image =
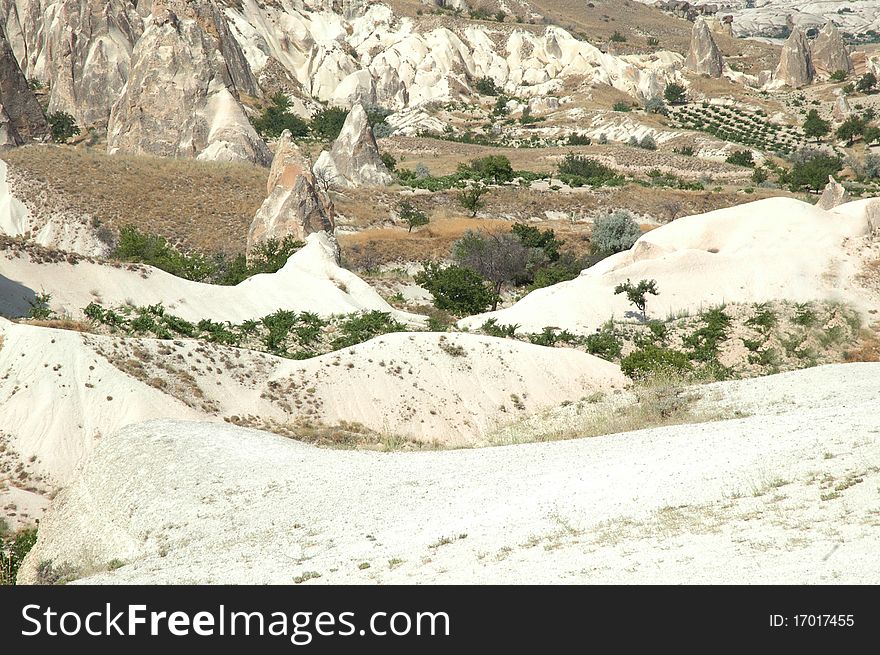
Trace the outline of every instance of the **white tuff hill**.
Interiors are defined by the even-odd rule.
[[[753,415],[730,421],[663,428],[580,440],[433,453],[385,453],[324,450],[260,432],[211,424],[161,421],[134,425],[101,442],[80,475],[59,495],[41,525],[39,539],[20,572],[20,582],[37,581],[37,564],[50,562],[55,572],[92,583],[279,583],[308,579],[313,583],[555,583],[879,583],[880,575],[876,546],[880,533],[876,508],[880,447],[875,401],[880,375],[879,364],[855,364],[820,368],[709,387],[721,402],[748,409]]]
[[[458,324],[475,330],[491,317],[501,324],[518,324],[523,331],[541,331],[546,325],[584,334],[595,330],[612,317],[622,318],[635,311],[623,295],[614,295],[615,286],[628,280],[655,279],[660,293],[657,297],[648,296],[648,315],[661,318],[684,311],[692,312],[723,303],[745,303],[787,299],[793,301],[827,300],[846,301],[863,310],[880,306],[878,292],[866,290],[859,278],[868,255],[876,249],[876,238],[872,236],[880,227],[880,199],[853,201],[828,212],[791,198],[772,198],[679,219],[643,235],[630,250],[611,256],[581,273],[578,278],[533,292],[509,308],[464,319]]]

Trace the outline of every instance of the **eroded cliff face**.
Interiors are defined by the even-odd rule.
[[[111,0],[105,3],[94,0],[0,0],[0,9],[6,12],[5,28],[13,51],[27,77],[37,79],[51,87],[48,112],[63,111],[72,115],[81,126],[106,123],[111,107],[119,96],[129,74],[132,50],[143,31],[143,20],[131,0]]]
[[[837,71],[852,72],[853,66],[848,49],[836,25],[829,21],[823,27],[811,45],[811,52],[812,62],[817,74],[823,77],[829,77]]]
[[[49,130],[45,115],[22,72],[2,29],[0,27],[0,147],[16,146],[32,140],[43,140],[47,135]]]
[[[189,6],[182,2],[154,3],[142,37],[135,46],[129,79],[112,108],[108,128],[108,152],[149,153],[169,157],[188,157],[225,161],[249,161],[266,165],[271,161],[271,153],[251,125],[239,100],[241,93],[258,94],[257,83],[234,39],[224,37],[225,24],[213,4]]]
[[[796,27],[785,42],[775,74],[776,79],[793,88],[799,88],[809,84],[813,81],[815,74],[810,48],[806,35],[801,28]]]

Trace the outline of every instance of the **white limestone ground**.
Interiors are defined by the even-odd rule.
[[[495,318],[499,324],[519,324],[522,331],[536,332],[548,325],[578,333],[589,333],[614,316],[621,318],[634,311],[624,295],[614,295],[614,288],[628,279],[635,283],[643,279],[656,279],[660,295],[648,297],[648,315],[661,318],[685,311],[692,312],[725,303],[747,303],[786,299],[792,301],[831,300],[851,303],[861,310],[880,307],[878,292],[865,289],[859,278],[866,259],[874,256],[871,244],[876,243],[880,200],[872,199],[847,203],[828,212],[791,198],[772,198],[676,220],[643,235],[629,251],[619,253],[582,272],[579,278],[532,292],[510,308],[462,319],[458,325],[476,330],[489,318]]]
[[[208,320],[238,322],[261,318],[280,309],[315,312],[323,316],[373,310],[392,313],[397,320],[420,325],[424,318],[395,310],[374,290],[357,276],[336,264],[334,245],[325,233],[314,233],[307,238],[307,245],[292,256],[284,267],[276,273],[256,275],[235,286],[213,285],[185,280],[150,266],[135,265],[131,266],[84,260],[74,264],[64,260],[54,263],[38,262],[25,253],[10,251],[0,252],[0,283],[4,277],[34,292],[51,294],[51,308],[60,315],[78,318],[89,303],[95,301],[107,307],[129,304],[141,306],[163,303],[168,311],[189,321]],[[0,284],[0,316],[25,316],[29,306],[21,289]]]
[[[760,379],[714,385],[716,398],[754,413],[738,420],[657,429],[586,439],[476,450],[412,453],[344,452],[318,449],[264,433],[227,426],[165,421],[138,424],[102,441],[80,475],[61,493],[41,525],[39,539],[20,573],[20,582],[35,582],[37,564],[51,562],[54,570],[89,583],[290,583],[306,573],[310,583],[579,583],[879,583],[880,575],[876,546],[880,533],[880,421],[875,410],[880,364],[852,364],[817,368]]]
[[[3,457],[25,467],[27,478],[12,482],[17,489],[32,485],[47,492],[66,484],[97,443],[126,425],[150,419],[229,421],[270,428],[286,433],[308,426],[351,425],[395,440],[425,442],[430,446],[461,446],[485,443],[487,434],[524,416],[601,391],[606,394],[623,388],[627,381],[616,365],[571,349],[553,349],[501,339],[462,334],[396,333],[310,360],[294,361],[256,352],[186,340],[124,339],[10,323],[0,318],[0,435]]]

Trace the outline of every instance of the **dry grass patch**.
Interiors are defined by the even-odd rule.
[[[247,229],[266,194],[267,170],[253,165],[161,158],[149,156],[109,155],[96,149],[41,145],[20,148],[4,153],[15,189],[23,189],[22,196],[46,211],[74,211],[87,215],[114,231],[127,224],[134,224],[144,231],[158,234],[184,249],[237,253],[245,250]]]

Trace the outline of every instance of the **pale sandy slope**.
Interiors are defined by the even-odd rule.
[[[85,260],[72,264],[65,261],[45,263],[23,251],[0,251],[0,316],[25,316],[30,307],[25,299],[36,293],[51,294],[51,306],[58,314],[78,318],[89,303],[96,301],[108,307],[129,304],[141,306],[163,303],[170,312],[189,321],[208,320],[238,322],[261,318],[280,309],[312,312],[325,316],[371,310],[390,312],[398,319],[412,323],[422,323],[424,318],[394,310],[375,290],[354,274],[337,265],[330,240],[324,232],[308,236],[307,245],[292,256],[284,267],[276,273],[257,275],[235,286],[221,286],[189,281],[148,266],[123,266]]]
[[[610,257],[585,271],[576,279],[532,292],[510,308],[463,319],[459,325],[477,329],[490,317],[502,324],[519,324],[524,331],[539,331],[547,325],[579,332],[592,332],[611,317],[623,318],[635,311],[624,295],[614,295],[614,288],[622,282],[656,279],[660,296],[648,296],[648,316],[663,318],[682,311],[695,312],[724,303],[744,303],[786,299],[791,301],[834,300],[849,302],[862,309],[880,307],[878,293],[866,291],[859,278],[866,260],[876,258],[878,239],[871,236],[871,207],[880,205],[880,199],[854,202],[829,212],[791,198],[773,198],[679,219],[643,235],[630,250]]]
[[[714,402],[748,407],[753,416],[724,422],[666,428],[580,440],[446,452],[388,453],[322,450],[268,434],[227,426],[165,421],[134,425],[100,444],[81,475],[59,497],[41,525],[39,541],[24,566],[23,581],[34,580],[34,565],[51,560],[53,567],[94,574],[89,583],[288,583],[305,572],[321,574],[312,582],[484,582],[529,583],[581,582],[880,583],[880,560],[876,556],[880,530],[880,419],[876,411],[876,390],[880,385],[879,364],[836,365],[713,387]],[[113,559],[125,564],[116,571],[105,571]]]
[[[529,415],[594,393],[622,388],[627,382],[616,365],[572,349],[553,349],[513,341],[465,334],[403,333],[387,335],[353,347],[310,360],[294,361],[256,352],[182,340],[123,339],[17,324],[0,319],[0,435],[7,458],[13,452],[35,481],[42,478],[50,488],[67,482],[77,466],[98,442],[125,425],[155,418],[222,421],[235,417],[263,427],[268,421],[281,428],[300,421],[333,426],[347,421],[385,435],[452,446],[480,443],[490,431]]]

